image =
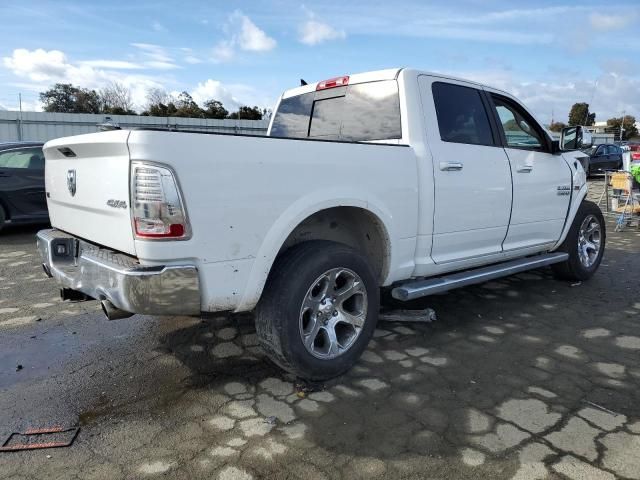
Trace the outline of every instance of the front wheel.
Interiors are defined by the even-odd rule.
[[[256,328],[261,345],[272,360],[282,368],[302,378],[310,380],[325,380],[342,374],[354,365],[366,347],[375,329],[379,307],[379,289],[372,270],[367,260],[359,251],[339,243],[324,241],[309,241],[293,247],[282,255],[275,263],[257,309]]]
[[[552,266],[555,275],[561,279],[576,281],[583,281],[589,279],[599,267],[604,252],[606,237],[606,228],[603,214],[597,205],[589,201],[583,201],[578,210],[565,240],[557,251],[566,253],[570,256],[566,261]]]

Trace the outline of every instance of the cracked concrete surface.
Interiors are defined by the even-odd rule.
[[[206,478],[223,480],[360,478],[543,479],[640,479],[640,368],[638,364],[640,304],[627,286],[640,286],[640,234],[632,230],[617,234],[610,227],[607,252],[601,268],[592,280],[577,286],[554,280],[547,269],[531,272],[415,302],[409,308],[435,307],[439,320],[429,323],[380,322],[372,343],[357,366],[345,376],[322,385],[304,385],[266,361],[260,351],[250,315],[214,315],[212,319],[135,317],[117,322],[104,321],[95,303],[61,303],[54,284],[43,278],[34,249],[34,228],[11,229],[0,234],[0,436],[30,427],[81,424],[82,430],[72,448],[0,454],[0,476],[4,479],[53,479]]]

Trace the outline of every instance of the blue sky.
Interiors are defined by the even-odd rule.
[[[146,89],[163,88],[170,92],[189,91],[199,103],[209,98],[218,98],[231,108],[246,104],[270,107],[282,90],[298,85],[300,77],[313,81],[344,74],[397,66],[407,66],[470,78],[508,90],[526,102],[543,121],[549,122],[553,110],[556,119],[565,120],[570,106],[575,101],[590,101],[599,121],[626,111],[640,117],[640,0],[527,1],[475,0],[369,2],[328,0],[306,4],[287,0],[257,1],[189,1],[171,2],[140,0],[99,2],[62,0],[56,1],[3,0],[0,6],[4,37],[0,49],[0,108],[16,109],[18,93],[22,93],[25,110],[39,109],[38,92],[59,81],[97,89],[115,81],[128,85],[139,108],[144,106]]]

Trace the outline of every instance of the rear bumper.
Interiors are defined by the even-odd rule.
[[[163,315],[199,315],[201,310],[199,278],[197,268],[192,265],[146,267],[139,264],[135,258],[89,243],[56,229],[38,231],[37,238],[37,247],[42,259],[45,272],[56,280],[61,287],[75,290],[97,300],[108,300],[119,309],[133,313]]]

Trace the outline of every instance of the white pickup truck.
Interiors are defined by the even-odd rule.
[[[60,284],[63,300],[100,300],[108,319],[140,315],[199,315],[203,312],[256,310],[256,329],[263,347],[276,364],[307,379],[325,379],[341,374],[354,364],[371,338],[377,319],[382,287],[398,300],[412,299],[550,264],[560,278],[585,281],[598,269],[605,246],[605,224],[599,208],[586,200],[586,173],[568,150],[586,146],[587,133],[580,127],[568,128],[556,142],[517,98],[482,84],[409,69],[392,69],[335,78],[288,90],[280,97],[266,137],[147,129],[117,130],[57,139],[45,144],[47,199],[52,228],[37,233],[45,272]]]

